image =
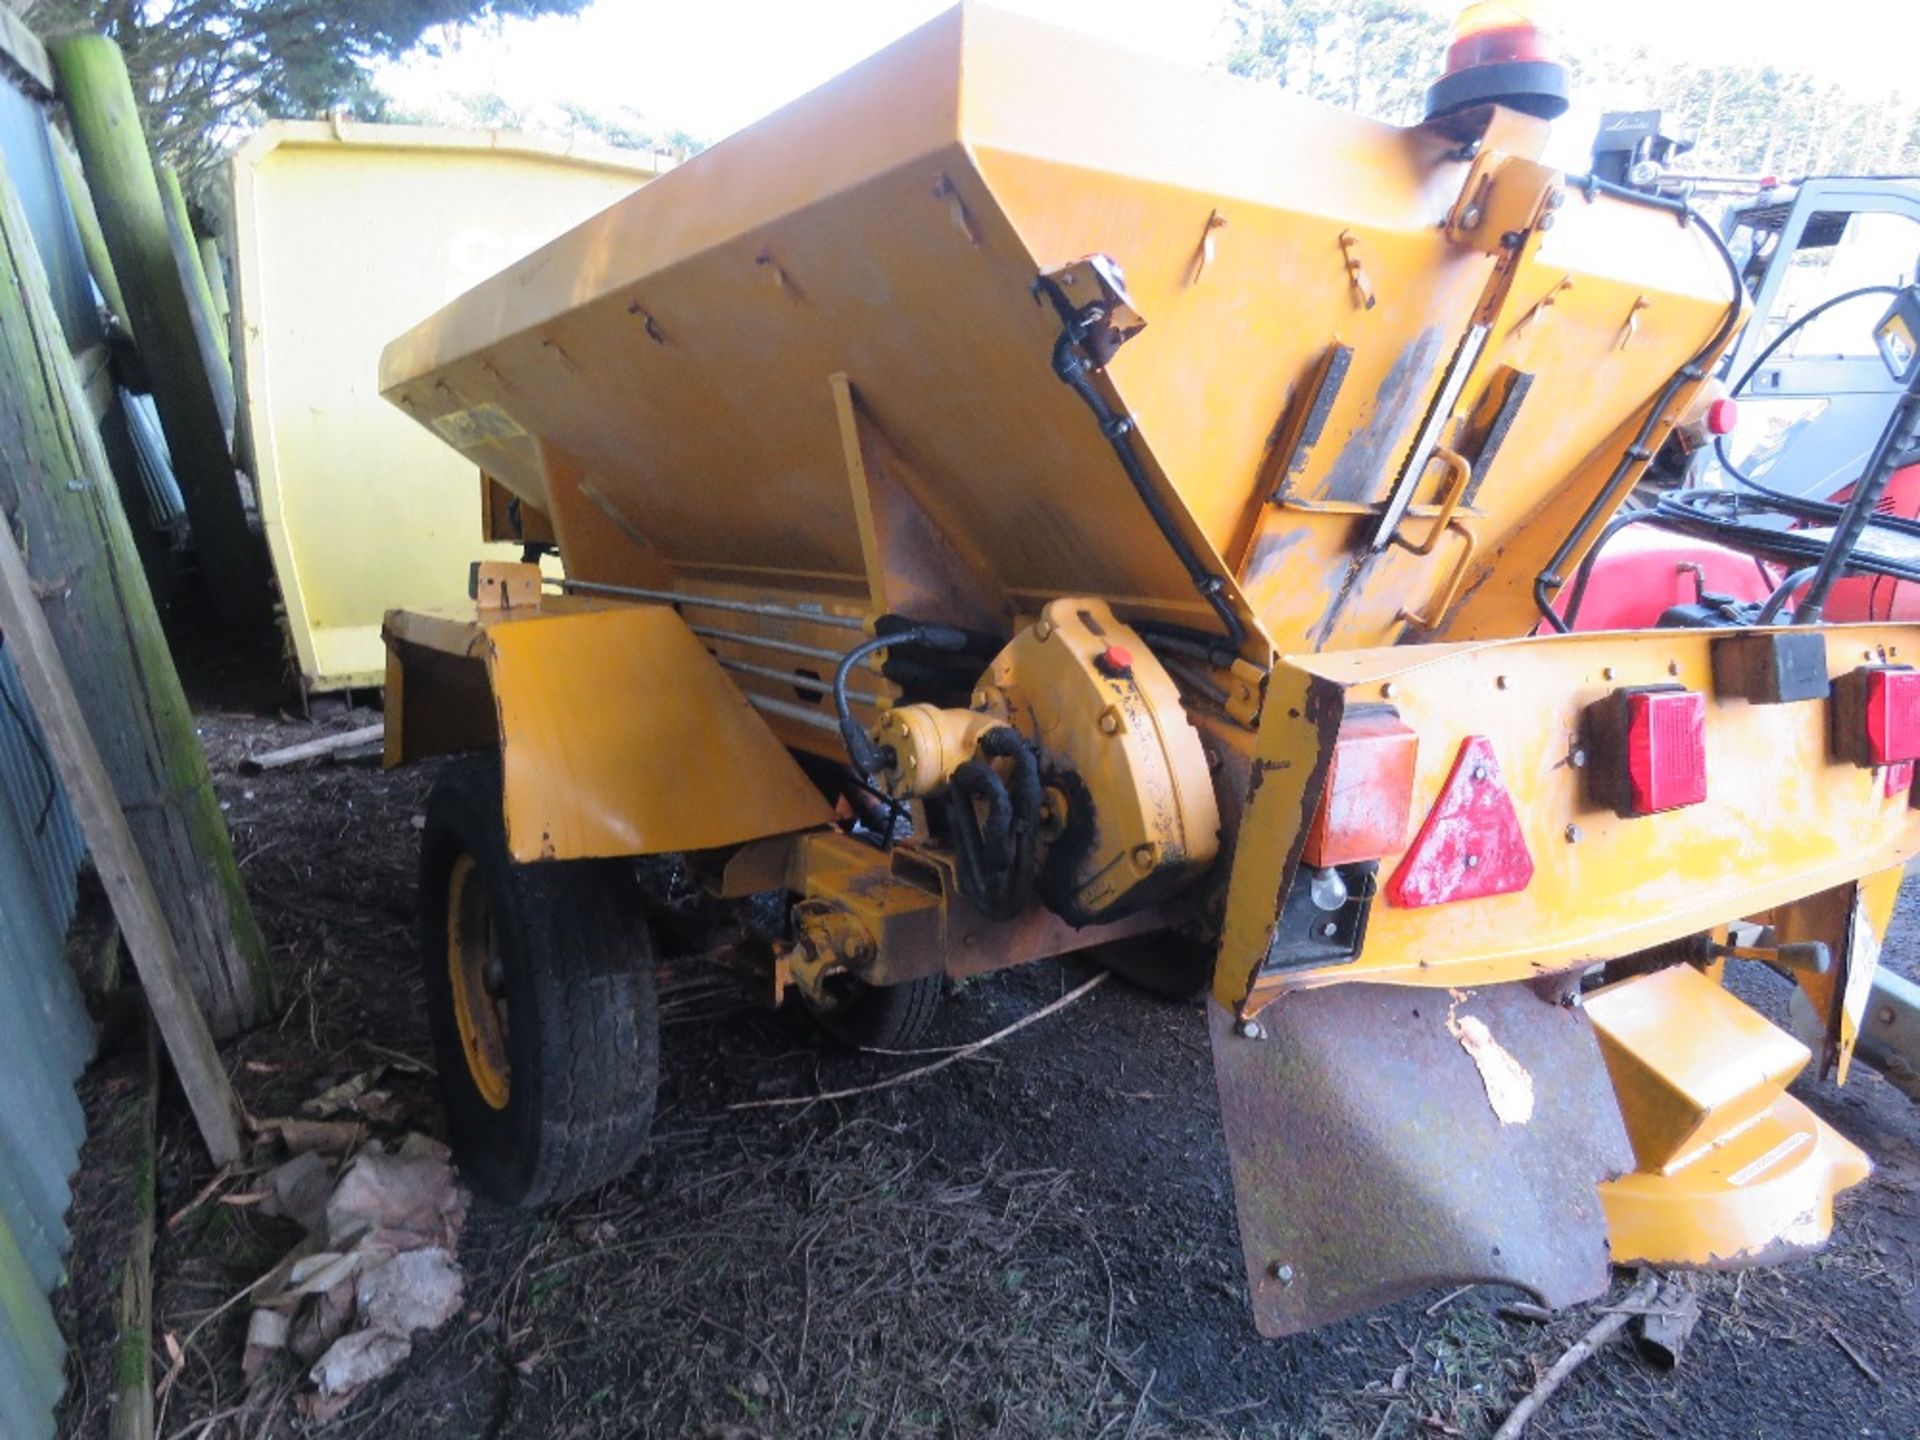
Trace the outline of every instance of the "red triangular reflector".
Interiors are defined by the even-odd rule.
[[[1466,738],[1448,777],[1418,833],[1389,882],[1386,894],[1390,903],[1405,909],[1515,892],[1526,888],[1533,874],[1533,864],[1517,814],[1506,789],[1490,741],[1481,735]]]

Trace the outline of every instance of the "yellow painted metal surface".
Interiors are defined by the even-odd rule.
[[[1703,1149],[1753,1122],[1779,1095],[1810,1058],[1806,1047],[1730,995],[1720,984],[1692,966],[1683,964],[1607,986],[1586,996],[1584,1006],[1598,1036],[1641,1171],[1670,1174],[1696,1159]]]
[[[1791,1096],[1781,1095],[1752,1123],[1671,1176],[1635,1171],[1599,1187],[1614,1258],[1621,1262],[1710,1266],[1763,1263],[1822,1244],[1831,1235],[1834,1196],[1871,1174],[1871,1164],[1860,1149]]]
[[[1060,595],[1100,595],[1125,614],[1213,623],[1084,407],[1049,369],[1059,319],[1030,294],[1036,274],[1094,251],[1115,257],[1147,322],[1099,382],[1137,423],[1135,444],[1173,523],[1257,624],[1246,653],[1392,642],[1453,595],[1452,634],[1516,633],[1533,621],[1521,570],[1571,529],[1651,395],[1711,334],[1731,302],[1729,279],[1702,237],[1643,207],[1568,194],[1536,158],[1545,127],[1500,111],[1473,159],[1436,127],[1399,130],[1266,87],[1174,67],[984,7],[956,10],[585,224],[394,341],[382,359],[383,392],[551,516],[572,575],[614,581],[664,573],[685,587],[730,586],[826,603],[871,602],[877,583],[863,539],[878,532],[848,484],[844,417],[827,384],[843,375],[872,423],[939,499],[938,526],[963,554],[985,557],[997,592],[1029,614]],[[1478,332],[1486,338],[1435,433],[1450,440],[1492,387],[1524,369],[1534,386],[1488,473],[1472,476],[1442,536],[1426,535],[1454,473],[1438,463],[1409,472],[1407,542],[1366,558],[1358,544],[1386,508],[1454,356]],[[1348,374],[1311,454],[1276,476],[1271,447],[1333,345],[1351,351]],[[1525,224],[1511,250],[1494,228]]]
[[[1764,918],[1784,943],[1817,941],[1826,945],[1833,962],[1827,973],[1796,972],[1795,978],[1819,1020],[1816,1052],[1818,1073],[1845,1084],[1879,966],[1879,955],[1890,926],[1906,867],[1898,865],[1771,911]]]
[[[509,848],[519,862],[636,855],[714,848],[826,824],[832,810],[755,711],[673,610],[549,599],[536,611],[482,611],[471,605],[390,615],[387,634],[398,650],[413,647],[485,663],[495,708]]]
[[[1810,1058],[1808,1049],[1727,992],[1714,976],[1682,963],[1589,992],[1583,1006],[1600,1044],[1635,1154],[1636,1169],[1599,1187],[1615,1261],[1693,1265],[1732,1265],[1767,1261],[1822,1244],[1831,1232],[1834,1195],[1866,1178],[1871,1168],[1863,1152],[1784,1091]]]
[[[310,689],[380,684],[380,618],[390,606],[443,604],[463,594],[467,562],[484,552],[517,559],[517,549],[481,550],[477,470],[454,450],[405,422],[377,394],[375,357],[388,339],[462,291],[651,179],[664,158],[500,134],[346,123],[273,122],[240,148],[232,162],[232,243],[240,312],[240,376],[261,510],[297,662]]]
[[[1714,632],[1666,630],[1288,656],[1271,681],[1230,888],[1216,992],[1223,1003],[1257,1008],[1290,989],[1356,979],[1445,987],[1497,983],[1636,952],[1900,865],[1920,851],[1920,820],[1903,793],[1887,796],[1882,774],[1836,762],[1830,756],[1824,703],[1757,705],[1715,698],[1709,654]],[[1530,884],[1516,893],[1410,910],[1376,900],[1361,956],[1347,965],[1261,974],[1289,866],[1322,778],[1318,770],[1346,705],[1390,703],[1420,738],[1409,839],[1433,803],[1466,736],[1488,737],[1526,836],[1534,868]],[[1705,804],[1627,820],[1590,800],[1575,752],[1581,750],[1583,708],[1619,687],[1676,683],[1707,695]],[[1920,629],[1896,626],[1840,626],[1827,630],[1829,671],[1836,675],[1873,659],[1920,655]],[[1391,875],[1403,851],[1382,859],[1381,878]]]

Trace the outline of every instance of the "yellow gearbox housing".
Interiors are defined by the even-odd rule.
[[[1166,895],[1218,855],[1221,814],[1201,737],[1187,715],[1176,684],[1142,639],[1101,600],[1074,597],[1053,602],[994,659],[975,707],[1004,719],[1035,743],[1050,767],[1057,830],[1043,872],[1042,895],[1056,912],[1077,925],[1117,916]]]

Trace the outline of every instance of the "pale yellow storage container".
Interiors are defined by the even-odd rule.
[[[663,156],[493,132],[335,122],[274,122],[245,144],[232,159],[231,245],[239,310],[237,366],[260,506],[294,656],[309,691],[379,685],[385,672],[380,620],[389,608],[429,606],[464,596],[468,564],[481,555],[479,478],[475,466],[382,400],[377,387],[378,358],[385,343],[469,288],[627,195],[672,163]],[[518,558],[514,547],[495,546],[500,558]]]

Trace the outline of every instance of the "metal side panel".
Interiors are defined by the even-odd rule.
[[[1433,1287],[1469,1283],[1510,1283],[1556,1308],[1599,1294],[1608,1282],[1609,1252],[1597,1185],[1629,1168],[1633,1159],[1596,1040],[1583,1014],[1518,983],[1457,992],[1351,983],[1285,997],[1263,1013],[1252,1039],[1217,1001],[1209,1004],[1210,1032],[1254,1317],[1261,1334],[1272,1337],[1310,1329]]]
[[[824,825],[832,810],[739,687],[726,675],[673,609],[627,605],[486,622],[484,649],[499,721],[508,839],[518,861],[627,856],[713,848]]]

